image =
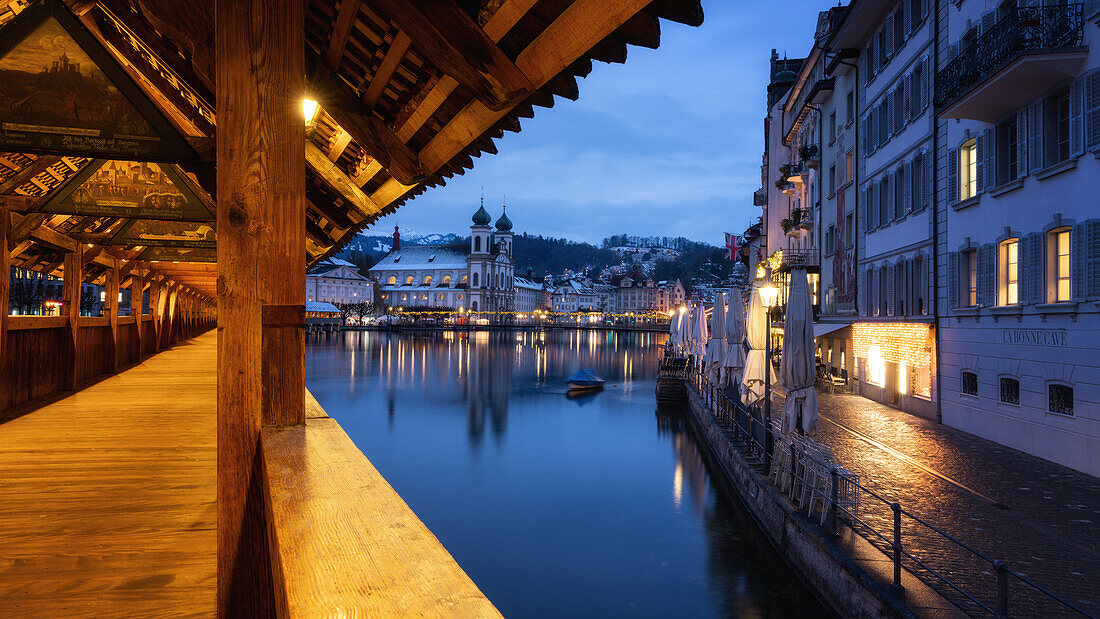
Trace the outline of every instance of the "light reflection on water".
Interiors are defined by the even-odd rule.
[[[818,616],[823,612],[780,563],[741,510],[714,490],[693,438],[677,415],[654,415],[656,360],[666,335],[644,332],[557,331],[350,333],[311,337],[307,343],[307,386],[506,617]],[[602,393],[568,394],[563,380],[577,369],[591,367],[608,381]]]

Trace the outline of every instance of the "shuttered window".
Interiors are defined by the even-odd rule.
[[[947,197],[948,204],[956,203],[959,199],[960,194],[959,179],[959,149],[948,149],[947,174],[947,183],[946,187]]]
[[[958,173],[958,200],[965,200],[977,195],[979,173],[978,168],[979,154],[978,139],[972,138],[962,145],[959,150]]]
[[[966,292],[965,297],[965,304],[968,306],[978,306],[978,253],[975,249],[963,253],[965,260],[965,287]]]
[[[1071,263],[1070,230],[1066,228],[1057,230],[1050,233],[1049,238],[1051,245],[1052,294],[1054,302],[1063,302],[1071,300],[1071,277],[1070,273]]]
[[[1017,117],[1013,116],[995,129],[996,155],[995,185],[999,186],[1016,179],[1018,174],[1018,149],[1017,138],[1018,132]]]

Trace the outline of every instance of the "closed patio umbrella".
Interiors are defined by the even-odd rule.
[[[743,343],[745,333],[744,324],[744,302],[740,291],[734,290],[728,295],[725,325],[725,336],[726,350],[723,356],[724,383],[733,384],[740,381],[745,362]]]
[[[668,347],[674,354],[678,352],[679,342],[679,310],[673,310],[673,313],[670,318],[670,323],[669,327],[670,331],[670,336],[668,342]]]
[[[780,380],[787,394],[783,414],[783,433],[794,432],[801,422],[801,430],[805,433],[811,433],[816,427],[818,413],[815,387],[815,365],[812,311],[809,287],[805,269],[795,269],[791,274],[786,316],[784,325],[783,348],[780,366]]]
[[[706,345],[708,338],[705,310],[701,304],[695,307],[692,315],[691,330],[692,332],[690,344],[691,348],[689,353],[702,363],[706,353]]]
[[[688,341],[691,335],[690,330],[690,312],[687,308],[682,308],[676,313],[677,327],[677,352],[681,355],[688,355]]]
[[[767,375],[775,383],[774,370],[767,372],[767,368],[770,364],[765,357],[765,350],[767,334],[767,319],[764,308],[760,299],[759,288],[760,284],[756,282],[753,286],[750,298],[749,307],[746,317],[746,334],[745,339],[750,349],[746,357],[742,381],[742,391],[741,395],[743,404],[749,406],[762,402],[764,395],[764,382]]]
[[[718,292],[715,297],[710,326],[711,337],[707,343],[706,352],[706,370],[708,379],[712,382],[718,382],[726,347],[725,340],[725,293]]]

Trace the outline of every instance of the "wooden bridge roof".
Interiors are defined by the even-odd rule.
[[[661,18],[696,26],[703,21],[698,0],[308,0],[306,11],[307,85],[321,107],[306,141],[307,247],[310,264],[340,250],[356,233],[423,192],[472,167],[477,157],[498,152],[494,142],[507,131],[518,132],[537,107],[553,107],[556,97],[574,100],[578,97],[577,79],[590,73],[593,61],[625,62],[628,45],[658,47]],[[181,171],[183,182],[213,212],[215,127],[213,57],[213,0],[67,0],[67,6],[193,148],[196,157],[159,159],[161,165]],[[112,265],[139,265],[213,300],[217,265],[187,260],[146,261],[141,256],[146,247],[120,244],[112,239],[127,222],[123,217],[42,213],[42,209],[74,175],[93,163],[92,158],[57,152],[0,152],[0,202],[13,213],[9,249],[14,265],[49,273],[61,267],[63,254],[84,242],[85,281],[96,282]],[[0,36],[21,12],[47,0],[15,0],[0,10]]]

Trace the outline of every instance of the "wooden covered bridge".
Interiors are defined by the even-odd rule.
[[[305,279],[306,266],[336,252],[361,229],[497,150],[493,142],[560,98],[573,99],[594,61],[624,62],[629,44],[657,48],[662,18],[695,26],[703,20],[698,0],[11,0],[0,7],[0,243],[0,272],[61,278],[60,315],[12,315],[10,277],[0,276],[0,616],[310,616],[315,614],[493,616],[496,610],[303,387]]]

